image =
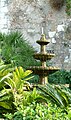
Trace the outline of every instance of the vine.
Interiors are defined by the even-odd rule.
[[[66,0],[66,11],[67,15],[69,15],[70,17],[71,13],[71,0]]]

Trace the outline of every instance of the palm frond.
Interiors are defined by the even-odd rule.
[[[41,91],[41,95],[47,99],[47,102],[49,100],[54,103],[60,106],[66,106],[70,104],[71,97],[71,93],[69,96],[66,91],[64,91],[60,88],[56,86],[57,87],[52,87],[52,85],[48,84],[44,86],[38,86],[39,90]]]

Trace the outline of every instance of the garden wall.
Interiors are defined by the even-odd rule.
[[[67,15],[65,10],[66,10],[65,2],[61,9],[57,10],[51,7],[49,0],[0,0],[0,31],[5,32],[17,30],[21,31],[26,39],[30,42],[37,51],[39,50],[39,46],[36,44],[36,40],[38,40],[39,39],[41,34],[42,34],[42,28],[47,38],[51,38],[51,43],[49,44],[47,49],[53,49],[56,54],[56,56],[53,60],[52,58],[53,65],[57,65],[63,68],[70,70],[71,68],[71,21],[70,16]]]

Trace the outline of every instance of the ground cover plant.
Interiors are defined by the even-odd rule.
[[[68,109],[64,110],[66,109],[62,109],[58,107],[56,106],[58,105],[53,105],[50,103],[49,102],[47,107],[46,105],[39,103],[33,103],[28,106],[24,106],[23,109],[19,110],[13,114],[8,114],[8,113],[5,115],[7,119],[8,120],[12,120],[12,119],[16,120],[20,119],[18,120],[44,120],[42,119],[47,120],[69,120],[69,118],[66,112],[68,111]]]

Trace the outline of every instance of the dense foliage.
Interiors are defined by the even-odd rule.
[[[23,120],[43,120],[44,117],[44,120],[50,119],[51,120],[65,120],[63,119],[69,120],[71,117],[71,112],[70,108],[71,100],[71,94],[70,90],[69,90],[64,87],[65,88],[59,87],[53,87],[50,85],[42,86],[38,85],[36,90],[35,86],[32,91],[30,88],[30,85],[27,80],[31,79],[33,77],[29,75],[33,72],[29,71],[24,71],[22,67],[14,67],[9,64],[6,65],[2,60],[0,63],[0,98],[0,117],[2,117],[7,120],[13,120],[11,119],[18,120],[16,119]],[[24,87],[26,88],[24,91]],[[28,91],[25,91],[26,90]]]
[[[36,102],[33,103],[28,106],[24,106],[23,109],[18,110],[18,111],[13,114],[9,113],[11,114],[8,113],[5,115],[7,119],[8,118],[7,120],[13,120],[11,119],[18,120],[18,119],[21,120],[69,120],[69,115],[67,114],[69,109],[68,108],[66,109],[62,108],[64,109],[57,107],[57,105],[53,105],[50,103],[48,103],[48,105],[43,104],[39,103],[34,103]]]
[[[49,83],[58,84],[71,84],[71,71],[61,70],[59,71],[58,71],[53,74],[49,75]]]

